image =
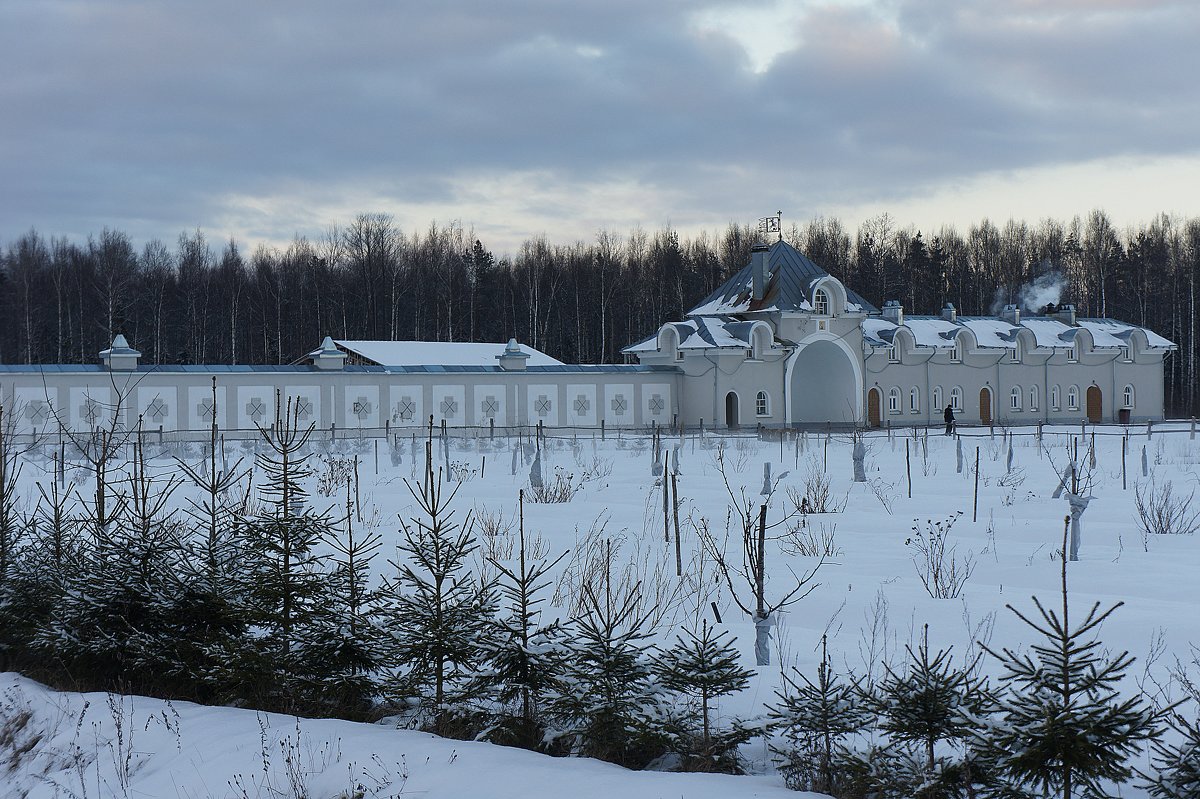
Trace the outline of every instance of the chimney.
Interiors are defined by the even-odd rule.
[[[1020,324],[1020,312],[1018,306],[1013,304],[1009,304],[1004,306],[999,318],[1015,326]]]
[[[756,301],[763,299],[768,276],[767,271],[767,263],[769,248],[766,244],[755,244],[751,251],[752,281],[752,299]]]
[[[515,338],[510,338],[501,355],[496,356],[501,369],[507,371],[522,371],[526,370],[528,357],[530,357],[527,353],[523,352]]]
[[[320,370],[343,370],[348,355],[337,348],[330,336],[326,336],[322,342],[320,348],[310,353],[309,356],[312,360],[312,365]]]
[[[942,310],[942,318],[947,321],[953,323],[957,323],[957,312],[954,305],[948,302]]]
[[[1065,304],[1058,307],[1054,317],[1065,324],[1072,326],[1076,326],[1077,322],[1075,305]]]
[[[104,350],[99,353],[101,360],[110,371],[136,371],[141,353],[131,348],[123,334],[117,334],[114,339],[109,349]]]
[[[898,326],[903,325],[904,321],[903,316],[903,308],[898,300],[886,300],[882,310],[882,315],[885,320],[889,321]]]

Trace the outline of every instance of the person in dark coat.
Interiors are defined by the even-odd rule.
[[[945,435],[949,436],[953,434],[955,423],[955,418],[952,407],[951,405],[947,405],[944,411],[944,419],[946,427]]]

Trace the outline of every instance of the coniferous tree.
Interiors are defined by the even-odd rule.
[[[499,590],[507,611],[496,623],[496,636],[485,646],[490,665],[478,675],[491,689],[500,708],[497,720],[485,736],[493,742],[533,749],[540,747],[545,736],[544,701],[561,675],[565,657],[562,626],[555,620],[543,624],[540,607],[545,600],[542,594],[551,583],[546,575],[566,556],[566,551],[552,561],[528,562],[524,526],[523,494],[523,489],[518,494],[518,561],[514,568],[497,560],[491,561],[500,573]]]
[[[1122,698],[1117,688],[1134,659],[1128,652],[1106,657],[1098,639],[1089,637],[1123,602],[1101,611],[1098,601],[1080,622],[1073,624],[1068,611],[1067,560],[1064,553],[1061,574],[1061,609],[1047,608],[1034,596],[1039,618],[1035,620],[1008,605],[1013,613],[1043,638],[1032,646],[1032,654],[1022,654],[1006,648],[998,652],[988,649],[1006,670],[1001,679],[1007,688],[998,701],[999,721],[991,729],[978,732],[979,742],[999,781],[991,790],[998,796],[1014,791],[1034,791],[1043,795],[1105,797],[1104,782],[1124,783],[1133,773],[1127,761],[1145,741],[1157,739],[1161,732],[1161,713],[1149,708],[1141,695]],[[1067,549],[1069,516],[1064,527],[1063,552]]]
[[[662,730],[662,693],[652,680],[651,665],[647,654],[649,633],[647,616],[639,613],[637,587],[615,603],[608,586],[601,602],[589,586],[583,587],[585,612],[570,622],[567,668],[550,704],[551,715],[559,726],[557,740],[573,754],[601,759],[631,768],[641,768],[668,750],[669,740]]]
[[[393,641],[394,656],[405,671],[400,680],[402,689],[419,698],[429,727],[440,734],[466,733],[465,703],[477,696],[479,684],[471,678],[484,659],[495,611],[494,585],[491,581],[479,580],[468,570],[468,559],[477,547],[470,515],[461,526],[455,521],[451,505],[458,488],[447,492],[439,469],[436,474],[432,464],[432,444],[427,442],[425,476],[419,487],[406,483],[418,506],[419,515],[403,525],[403,538],[399,545],[403,559],[393,564],[398,572],[386,589],[390,606],[387,625]]]
[[[785,674],[783,691],[777,693],[779,703],[769,709],[773,727],[781,732],[782,742],[772,745],[772,750],[779,758],[778,767],[788,785],[794,789],[841,795],[849,776],[843,765],[846,753],[845,740],[866,728],[873,717],[853,684],[843,682],[832,669],[828,656],[826,639],[823,635],[821,646],[822,659],[818,667],[815,682],[797,670],[798,681]]]
[[[1152,759],[1154,773],[1141,775],[1146,778],[1145,788],[1157,799],[1200,799],[1200,723],[1191,723],[1176,713],[1169,724],[1180,735],[1180,740],[1170,744],[1155,740],[1152,746]]]
[[[653,671],[665,688],[683,695],[690,700],[685,715],[672,719],[670,726],[677,741],[678,750],[685,758],[685,770],[738,772],[737,747],[753,738],[754,732],[737,719],[725,730],[717,729],[711,718],[716,700],[745,690],[754,672],[739,665],[739,654],[727,632],[716,633],[704,620],[698,634],[686,628],[671,647],[660,652],[653,665]],[[701,724],[698,732],[692,720],[698,704]]]
[[[913,796],[926,798],[957,795],[960,788],[974,784],[983,768],[973,762],[972,751],[968,746],[972,731],[987,711],[990,700],[985,684],[972,676],[977,661],[964,668],[955,667],[949,648],[930,654],[927,624],[921,642],[916,651],[906,646],[909,658],[906,668],[899,673],[886,666],[886,676],[878,687],[878,693],[868,699],[880,719],[879,728],[887,734],[891,742],[903,748],[917,746],[916,757],[898,757],[897,762],[902,765],[910,763],[917,767],[916,772],[896,775],[897,781],[910,785]],[[964,750],[965,757],[959,760],[937,755],[936,748],[943,742],[954,743]]]

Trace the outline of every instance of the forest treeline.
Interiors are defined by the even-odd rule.
[[[542,235],[525,240],[513,256],[499,257],[462,225],[432,223],[425,231],[407,232],[385,214],[364,214],[316,240],[298,238],[285,248],[209,241],[201,231],[182,234],[172,246],[155,239],[138,248],[125,232],[107,229],[83,242],[31,232],[5,244],[0,260],[0,363],[94,362],[116,333],[124,333],[148,363],[290,363],[313,349],[326,334],[336,338],[459,341],[505,341],[511,336],[570,363],[619,362],[621,348],[683,313],[748,261],[755,227],[731,224],[724,230],[685,237],[672,229],[599,232],[591,242],[553,243]],[[999,305],[1030,298],[1032,283],[1062,285],[1061,301],[1074,303],[1082,316],[1108,316],[1147,326],[1180,345],[1166,362],[1168,414],[1192,416],[1197,406],[1196,278],[1200,265],[1200,220],[1161,215],[1140,226],[1118,229],[1103,211],[1092,211],[1085,219],[977,223],[964,233],[948,225],[931,232],[900,226],[886,214],[867,220],[853,231],[832,217],[786,228],[784,238],[875,305],[898,298],[909,313],[936,313],[948,301],[965,314],[993,314]]]

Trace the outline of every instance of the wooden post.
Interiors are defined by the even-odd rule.
[[[974,489],[973,522],[977,522],[979,483],[979,479],[980,447],[977,446],[976,451],[975,468]]]
[[[674,472],[670,475],[673,499],[673,519],[675,539],[675,549],[677,573],[678,578],[682,576],[681,545],[681,541],[679,517],[679,505],[677,485],[677,476]]]
[[[486,455],[484,455],[482,459],[481,469],[480,476],[482,480],[485,477],[486,467]]]
[[[378,476],[378,467],[379,441],[376,439],[374,442],[374,467],[376,476]]]
[[[765,551],[767,506],[763,503],[760,507],[758,530],[757,562],[755,572],[756,610],[756,621],[764,619],[766,615],[765,590]]]
[[[606,436],[606,427],[605,420],[601,418],[600,422],[600,426],[601,440],[605,440]]]
[[[828,453],[829,437],[827,436],[825,440],[824,447],[824,465],[823,469],[827,474],[828,468]]]
[[[670,520],[669,511],[670,501],[669,497],[670,493],[670,484],[668,480],[669,462],[669,457],[664,451],[663,460],[663,503],[664,525],[664,539],[666,543],[670,544]]]
[[[911,462],[909,440],[906,438],[905,442],[906,458],[906,471],[908,487],[908,498],[912,499]]]
[[[1123,436],[1122,441],[1121,471],[1122,477],[1122,487],[1123,491],[1127,489],[1126,464],[1126,460],[1128,439],[1127,436]]]
[[[493,439],[495,435],[495,417],[489,417],[489,439]]]

